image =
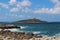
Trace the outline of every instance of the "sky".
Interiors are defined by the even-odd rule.
[[[21,20],[33,18],[35,18],[46,21],[51,22],[60,22],[60,0],[0,0],[0,22],[11,22]]]

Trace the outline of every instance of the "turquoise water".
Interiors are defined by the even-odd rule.
[[[22,28],[17,32],[23,32],[32,33],[40,35],[43,35],[52,36],[56,35],[54,36],[60,35],[60,23],[17,23],[19,24],[14,24],[20,26]]]
[[[40,35],[53,36],[60,36],[60,23],[13,23],[13,24],[21,27],[22,28],[17,31],[20,32],[32,33]]]

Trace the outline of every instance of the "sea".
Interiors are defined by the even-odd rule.
[[[43,36],[60,36],[60,22],[55,22],[51,23],[3,23],[5,24],[16,25],[20,27],[20,29],[11,29],[11,31],[16,32],[20,32],[31,33]],[[1,24],[1,23],[0,22],[0,24]]]

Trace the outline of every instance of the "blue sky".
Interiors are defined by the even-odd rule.
[[[33,18],[37,18],[38,19],[47,21],[52,22],[60,22],[60,0],[0,0],[0,22],[10,22],[20,20],[28,19]]]

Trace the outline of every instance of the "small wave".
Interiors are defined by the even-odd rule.
[[[47,36],[49,35],[39,34],[41,33],[43,32],[37,31],[35,32],[32,33],[34,34],[38,34],[37,36],[49,37]]]
[[[44,37],[50,37],[47,35],[40,35]]]
[[[19,31],[19,29],[5,29],[4,31],[8,30],[13,31]],[[2,30],[1,28],[0,31]]]
[[[39,31],[35,31],[37,32],[33,32],[33,34],[38,34],[42,32]]]
[[[16,31],[19,31],[19,29],[7,29],[14,32]]]
[[[20,26],[21,29],[23,29],[27,28],[27,26]]]
[[[58,33],[53,36],[60,36],[60,33]]]

